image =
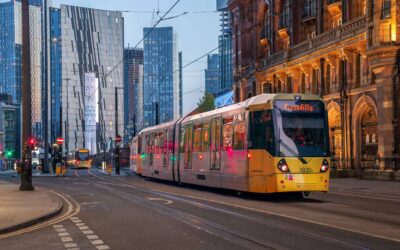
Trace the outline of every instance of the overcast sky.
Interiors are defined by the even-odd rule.
[[[172,26],[178,35],[178,49],[183,52],[184,65],[206,53],[214,49],[218,46],[219,23],[219,17],[218,13],[194,13],[192,12],[211,11],[215,11],[216,7],[216,0],[181,0],[174,10],[171,16],[175,16],[187,11],[189,14],[160,23],[159,27],[166,26]],[[159,5],[160,11],[167,11],[176,0],[53,0],[53,6],[58,7],[62,4],[72,5],[109,10],[148,12],[151,13],[140,13],[132,12],[123,14],[125,19],[125,45],[135,46],[143,35],[143,27],[148,27],[152,25],[153,16],[152,11],[157,10]],[[203,58],[198,62],[184,69],[183,74],[184,81],[183,85],[184,101],[184,113],[188,113],[195,108],[199,99],[203,95],[204,89],[204,71],[207,59]]]

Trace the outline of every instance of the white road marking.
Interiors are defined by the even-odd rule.
[[[70,237],[61,237],[61,240],[64,242],[71,242],[74,240]]]
[[[111,248],[107,245],[105,245],[103,241],[96,235],[94,233],[88,226],[85,226],[85,223],[81,222],[83,221],[76,217],[73,219],[71,219],[83,234],[85,234],[87,238],[91,243],[94,246],[98,249],[101,250],[106,250]]]
[[[75,243],[66,243],[63,245],[67,248],[76,248],[77,246],[77,244]]]
[[[63,243],[64,243],[64,247],[69,250],[78,249],[76,244],[73,239],[70,235],[66,230],[63,225],[53,225],[54,229],[58,232],[58,235]]]
[[[92,245],[101,245],[105,243],[101,240],[93,240],[95,241],[91,241]]]
[[[87,237],[89,240],[93,240],[98,239],[98,236],[96,235],[87,235]]]
[[[85,230],[81,232],[85,234],[85,235],[89,235],[95,233],[91,230]]]
[[[106,245],[102,245],[100,246],[96,246],[97,249],[101,250],[105,250],[110,249],[110,247]]]

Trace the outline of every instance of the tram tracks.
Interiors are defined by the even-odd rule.
[[[182,222],[197,229],[202,230],[215,236],[224,238],[227,241],[247,249],[286,249],[286,248],[256,237],[234,230],[222,225],[200,217],[162,204],[157,203],[147,199],[144,197],[121,190],[113,188],[105,184],[105,181],[114,186],[116,186],[114,181],[98,176],[89,172],[93,177],[104,180],[100,183],[84,177],[79,177],[79,178],[107,191],[111,194],[129,201],[135,204]],[[154,195],[158,193],[138,188],[143,191]],[[131,185],[123,184],[126,188]]]
[[[207,204],[193,200],[195,197],[186,197],[182,195],[150,190],[142,187],[114,181],[114,180],[95,174],[89,171],[89,174],[102,182],[97,182],[86,179],[96,185],[101,185],[110,192],[115,193],[115,188],[105,187],[106,184],[116,187],[124,187],[136,190],[152,196],[159,196],[166,200],[170,200],[183,203],[191,206],[219,213],[228,216],[236,217],[235,219],[245,220],[251,223],[269,227],[283,232],[301,237],[306,237],[313,241],[317,240],[322,242],[326,242],[337,247],[352,249],[367,249],[356,243],[341,240],[310,231],[304,231],[304,228],[298,228],[282,224],[261,216],[251,216],[247,215],[227,209]],[[249,235],[217,223],[183,211],[147,200],[143,197],[139,197],[128,192],[130,199],[134,199],[136,204],[151,208],[156,208],[157,212],[164,214],[184,222],[190,225],[208,232],[222,237],[230,241],[239,239],[243,242],[235,242],[243,247],[249,243],[254,244],[249,248],[258,248],[257,245],[263,248],[278,249],[284,249],[284,247],[265,240],[263,237],[257,237],[253,235]],[[118,190],[118,192],[126,193],[127,191]]]

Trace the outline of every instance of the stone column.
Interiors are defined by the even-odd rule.
[[[395,72],[394,68],[396,60],[396,50],[392,49],[393,50],[377,51],[373,51],[368,54],[370,61],[371,69],[376,76],[377,92],[377,105],[378,139],[378,154],[384,160],[381,160],[379,165],[380,169],[391,168],[393,167],[393,163],[392,159],[393,151],[394,126],[393,125],[393,107],[394,109],[393,100],[393,73]]]

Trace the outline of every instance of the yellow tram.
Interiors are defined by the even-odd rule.
[[[134,157],[140,158],[140,171],[143,176],[185,183],[249,192],[260,193],[328,191],[329,185],[330,158],[326,107],[322,99],[314,95],[294,94],[263,94],[249,99],[243,102],[208,112],[186,117],[172,122],[145,129],[134,138],[137,146],[139,140],[141,147]]]
[[[87,149],[82,149],[84,148],[75,150],[72,152],[71,153],[68,158],[68,167],[73,168],[83,168],[90,169],[92,161],[90,157],[90,151]]]

